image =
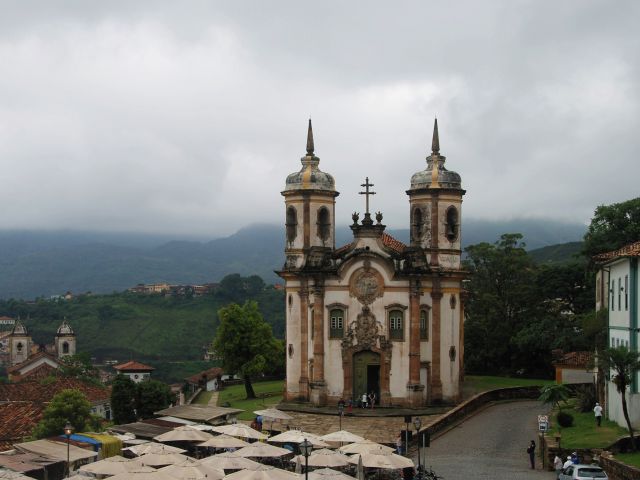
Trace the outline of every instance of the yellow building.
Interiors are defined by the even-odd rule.
[[[372,395],[378,405],[417,407],[433,403],[458,401],[462,373],[463,309],[460,294],[465,273],[460,266],[461,205],[464,192],[459,175],[444,168],[445,157],[439,154],[439,138],[436,120],[433,133],[432,152],[427,158],[427,168],[412,175],[409,190],[410,245],[406,245],[387,234],[381,213],[375,213],[375,222],[369,210],[370,185],[368,177],[363,185],[366,199],[366,210],[361,221],[359,213],[352,216],[353,242],[339,248],[335,247],[335,202],[338,195],[333,177],[319,169],[319,158],[315,155],[312,127],[309,121],[306,155],[301,158],[302,169],[287,177],[285,189],[286,231],[285,264],[279,275],[285,280],[286,304],[287,373],[285,399],[308,401],[317,406]]]

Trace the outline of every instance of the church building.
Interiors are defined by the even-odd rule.
[[[286,303],[286,401],[307,401],[314,405],[326,405],[374,394],[376,405],[414,407],[445,402],[450,403],[459,400],[463,360],[463,309],[461,292],[466,273],[461,267],[461,204],[464,193],[460,176],[444,167],[445,157],[440,154],[437,119],[433,130],[432,153],[426,159],[426,168],[412,175],[407,193],[410,243],[405,244],[386,233],[382,214],[368,211],[372,185],[367,178],[363,184],[366,208],[361,220],[358,213],[352,214],[353,241],[336,249],[335,240],[335,205],[338,194],[333,177],[319,169],[319,158],[315,155],[312,127],[309,120],[306,155],[301,158],[302,169],[288,176],[284,191],[286,219],[285,266],[278,273],[285,281]]]

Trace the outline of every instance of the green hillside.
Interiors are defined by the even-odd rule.
[[[552,245],[532,250],[528,252],[537,264],[554,264],[571,262],[576,260],[576,256],[579,255],[583,247],[583,242],[567,242],[569,243],[564,243]]]
[[[217,326],[217,310],[232,302],[242,303],[248,299],[257,301],[265,320],[271,324],[275,337],[282,338],[284,334],[284,293],[271,287],[266,287],[259,277],[249,277],[258,280],[257,284],[247,288],[243,278],[236,275],[230,275],[221,281],[221,286],[214,294],[193,298],[166,298],[160,295],[149,295],[128,293],[82,296],[69,301],[59,300],[39,300],[33,303],[12,300],[0,301],[0,316],[20,317],[36,343],[51,343],[57,328],[66,316],[77,335],[78,351],[89,353],[99,361],[136,359],[152,363],[156,361],[197,360],[202,358],[203,348],[211,343]]]

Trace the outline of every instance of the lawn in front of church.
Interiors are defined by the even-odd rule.
[[[483,376],[473,375],[465,375],[463,386],[464,396],[466,398],[482,392],[503,388],[529,386],[538,386],[553,385],[555,380],[543,379],[532,379],[516,377]]]
[[[218,402],[218,406],[229,406],[232,408],[242,409],[246,411],[238,415],[238,419],[243,420],[251,420],[256,417],[253,411],[273,407],[282,401],[283,396],[284,380],[278,380],[274,381],[269,381],[252,383],[257,399],[246,399],[246,392],[243,384],[224,387],[219,393]]]

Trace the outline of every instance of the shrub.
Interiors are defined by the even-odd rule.
[[[566,428],[571,427],[573,424],[574,419],[572,415],[568,413],[562,411],[557,414],[557,419],[558,423],[561,427]]]
[[[591,412],[597,400],[596,398],[595,389],[594,385],[582,385],[575,388],[576,397],[576,409],[583,413]]]

